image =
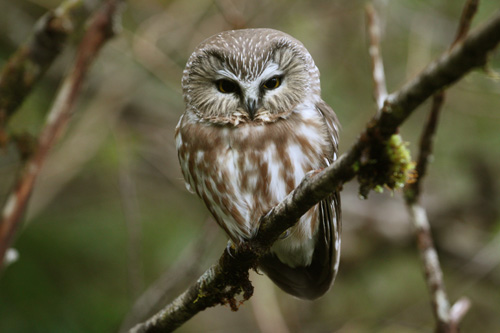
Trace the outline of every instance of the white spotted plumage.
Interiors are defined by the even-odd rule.
[[[189,59],[182,81],[187,108],[176,129],[176,142],[180,163],[186,182],[186,186],[198,194],[217,221],[236,243],[255,237],[258,230],[259,219],[298,185],[307,172],[326,167],[336,157],[338,124],[335,114],[320,98],[319,72],[307,50],[300,42],[281,32],[269,29],[251,29],[224,32],[214,36],[201,43]],[[260,267],[282,289],[298,297],[311,299],[319,297],[328,290],[337,272],[340,252],[340,209],[338,193],[334,193],[330,198],[312,208],[272,246],[270,253],[261,260]],[[220,88],[221,80],[228,87],[229,92]],[[272,88],[266,85],[272,81]]]

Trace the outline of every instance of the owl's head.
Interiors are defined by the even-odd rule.
[[[222,32],[207,39],[199,45],[189,59],[183,74],[182,84],[188,112],[193,112],[200,120],[212,123],[239,125],[247,123],[273,122],[279,119],[288,117],[297,106],[307,100],[316,101],[320,96],[319,73],[308,51],[299,41],[282,32],[270,29],[247,29]]]

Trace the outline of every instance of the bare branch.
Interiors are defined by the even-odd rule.
[[[92,18],[91,23],[79,47],[74,66],[62,85],[52,108],[48,114],[46,124],[40,135],[37,149],[31,159],[27,162],[23,171],[7,201],[3,209],[0,224],[0,267],[6,251],[12,242],[15,233],[18,228],[36,179],[45,160],[50,150],[61,134],[70,117],[82,84],[91,64],[106,41],[114,35],[115,15],[120,4],[120,0],[109,0]]]
[[[421,189],[421,182],[426,172],[429,160],[432,153],[433,142],[437,126],[439,114],[444,101],[444,92],[442,91],[434,95],[431,112],[424,128],[420,143],[419,155],[416,168],[417,176],[416,180],[406,186],[404,193],[406,203],[410,218],[410,221],[414,229],[427,284],[431,297],[433,312],[437,322],[437,332],[444,332],[448,329],[450,307],[443,280],[443,275],[437,252],[435,249],[426,211],[418,202]]]
[[[365,7],[368,28],[368,32],[370,41],[369,52],[372,62],[372,74],[374,85],[374,89],[373,94],[379,110],[382,109],[385,99],[387,96],[387,91],[385,79],[385,75],[381,51],[380,50],[380,25],[378,16],[372,4],[368,3]]]
[[[8,119],[21,104],[33,87],[44,74],[54,60],[61,52],[68,36],[80,26],[88,16],[83,0],[67,0],[54,10],[49,12],[40,19],[35,26],[33,36],[12,55],[2,70],[0,77],[0,148],[7,142],[7,136],[3,131]]]
[[[244,292],[243,298],[248,299],[252,293],[252,287],[248,279],[248,270],[257,266],[259,257],[266,252],[283,231],[294,225],[297,220],[310,208],[339,188],[356,175],[355,164],[359,162],[362,152],[378,141],[384,140],[397,131],[397,129],[414,110],[429,97],[458,80],[472,69],[486,64],[489,53],[500,43],[500,10],[492,19],[430,65],[417,77],[398,91],[388,96],[380,115],[373,118],[359,138],[346,153],[324,170],[307,174],[301,184],[267,214],[261,218],[258,235],[253,239],[238,246],[232,255],[225,250],[218,263],[209,268],[190,288],[161,311],[145,322],[133,328],[131,332],[165,332],[174,330],[199,312],[206,308],[219,304],[229,303],[233,309],[238,308],[234,296]]]
[[[452,43],[452,47],[461,40],[465,38],[470,29],[471,24],[473,18],[477,11],[479,4],[479,0],[467,0],[463,10],[455,38],[454,42]]]
[[[407,205],[411,223],[415,230],[417,240],[417,244],[420,254],[425,274],[427,284],[431,295],[433,311],[437,321],[437,332],[444,332],[449,322],[449,311],[450,307],[443,280],[443,275],[436,250],[435,250],[426,211],[423,207],[416,203]]]
[[[424,127],[424,132],[421,137],[419,155],[417,162],[416,171],[418,176],[415,182],[406,187],[405,194],[406,198],[410,204],[417,202],[418,197],[420,193],[421,180],[425,176],[429,160],[432,153],[432,146],[441,108],[444,102],[445,96],[444,90],[443,90],[436,93],[433,97],[433,102],[431,112],[427,121]],[[477,10],[479,0],[468,0],[463,10],[456,36],[450,48],[452,48],[463,39],[464,39],[469,30],[473,16]]]
[[[426,173],[429,161],[431,157],[434,138],[437,127],[440,111],[444,102],[445,95],[443,91],[436,93],[433,97],[433,99],[431,111],[424,127],[424,131],[421,137],[419,149],[419,155],[417,160],[417,164],[415,169],[417,176],[414,182],[407,184],[404,194],[408,204],[413,204],[417,202],[421,189],[421,181]]]
[[[445,288],[442,271],[434,245],[426,211],[418,202],[421,190],[421,182],[426,173],[429,160],[432,153],[433,143],[440,111],[444,102],[445,94],[443,89],[433,96],[432,108],[421,137],[419,155],[416,168],[417,176],[415,182],[407,185],[404,192],[406,204],[410,217],[410,221],[414,229],[428,288],[431,295],[433,312],[436,319],[436,332],[458,332],[458,323],[468,310],[470,303],[465,297],[453,306],[451,311]],[[468,0],[464,8],[456,36],[450,48],[452,48],[465,38],[468,32],[470,24],[478,5],[478,0]]]

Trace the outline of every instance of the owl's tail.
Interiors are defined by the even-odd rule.
[[[291,267],[281,262],[275,254],[270,253],[263,257],[260,262],[260,269],[279,287],[286,292],[299,298],[311,300],[317,299],[326,293],[332,285],[338,269],[338,262],[340,255],[340,237],[341,227],[340,204],[338,194],[335,194],[331,199],[320,202],[320,222],[311,264],[307,266]]]

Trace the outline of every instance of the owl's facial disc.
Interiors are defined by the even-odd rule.
[[[202,49],[196,53],[189,66],[189,74],[183,78],[183,87],[186,93],[188,105],[202,121],[217,124],[228,124],[236,126],[241,126],[245,124],[253,125],[273,122],[289,117],[300,103],[310,97],[310,69],[306,58],[286,42],[276,42],[255,50],[256,54],[248,54],[249,45],[246,49],[236,43],[232,46]],[[236,50],[231,49],[237,46]]]
[[[225,95],[232,95],[238,98],[239,101],[237,110],[241,109],[245,112],[247,117],[252,121],[257,118],[257,120],[264,120],[259,118],[259,113],[269,113],[269,111],[263,108],[265,99],[278,91],[284,81],[284,75],[277,64],[270,61],[260,75],[253,79],[242,80],[232,73],[224,69],[217,72],[222,78],[217,79],[215,82],[219,92]]]

